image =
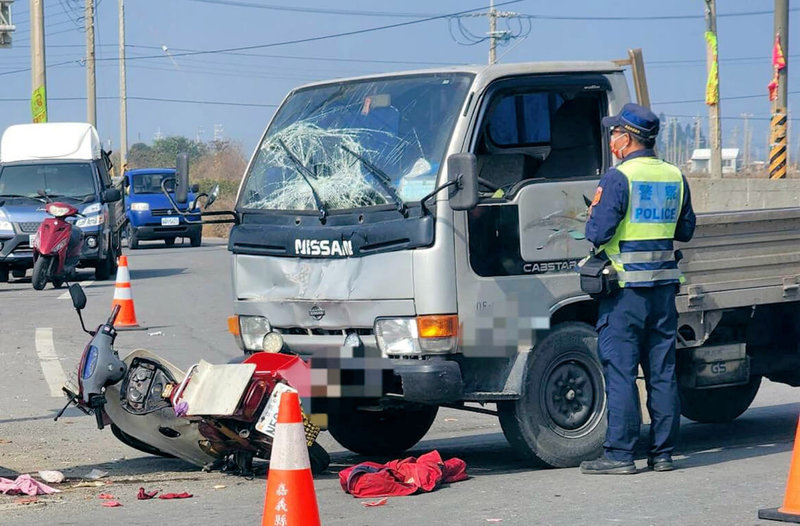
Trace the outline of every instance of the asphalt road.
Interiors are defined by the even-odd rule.
[[[665,473],[648,472],[639,458],[640,473],[628,476],[585,476],[576,469],[544,470],[523,468],[515,457],[492,416],[442,409],[432,430],[409,454],[438,449],[444,458],[458,456],[466,461],[471,478],[427,494],[390,499],[385,506],[368,508],[341,490],[336,471],[365,459],[343,450],[324,432],[320,441],[332,454],[331,471],[315,479],[322,523],[328,525],[422,525],[539,524],[708,525],[771,524],[757,519],[757,509],[781,505],[800,405],[797,390],[765,381],[753,407],[731,425],[704,425],[684,421],[677,471]],[[64,290],[33,291],[29,278],[0,285],[0,477],[13,478],[20,474],[52,469],[64,471],[69,481],[59,486],[64,492],[27,505],[16,503],[14,497],[0,495],[0,525],[137,523],[182,525],[209,524],[257,524],[261,521],[265,481],[263,475],[252,480],[216,473],[206,473],[179,461],[147,456],[118,442],[108,430],[96,430],[93,419],[73,409],[56,423],[52,418],[65,402],[58,394],[58,380],[72,373],[86,341]],[[199,248],[180,246],[168,250],[156,243],[128,252],[137,317],[147,330],[121,333],[116,342],[120,352],[147,347],[184,368],[202,358],[219,364],[240,353],[226,329],[226,318],[231,312],[229,256],[222,242],[209,241]],[[88,325],[96,325],[109,313],[114,282],[91,282],[92,272],[82,271],[89,303],[84,315]],[[139,501],[135,497],[139,487],[194,494],[192,499]],[[94,467],[108,472],[105,487],[72,487]],[[102,508],[99,493],[112,493],[124,506],[117,508]]]

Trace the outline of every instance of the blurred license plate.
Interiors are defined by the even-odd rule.
[[[270,437],[274,437],[277,421],[278,411],[280,403],[280,397],[283,392],[297,392],[294,388],[282,383],[280,383],[275,386],[265,407],[255,426],[256,430]]]
[[[161,225],[164,226],[175,226],[179,225],[179,217],[163,217],[161,220]]]
[[[32,248],[35,244],[36,238],[37,238],[37,234],[33,234],[29,235],[29,244]]]

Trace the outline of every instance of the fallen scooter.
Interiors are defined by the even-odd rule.
[[[150,454],[179,458],[206,469],[221,469],[245,475],[251,474],[254,457],[269,460],[281,393],[292,390],[291,382],[302,382],[308,371],[306,364],[298,357],[284,354],[256,353],[240,364],[213,365],[203,361],[192,366],[187,373],[149,351],[137,349],[122,360],[113,346],[117,332],[113,326],[120,308],[117,304],[106,322],[93,331],[86,330],[81,313],[87,299],[79,284],[71,284],[69,290],[83,330],[92,336],[82,355],[77,371],[77,385],[66,385],[63,389],[69,400],[56,419],[72,404],[86,413],[95,416],[99,430],[109,425],[117,438],[127,445]],[[330,455],[315,441],[320,430],[305,419],[305,432],[312,472],[323,472],[330,463]]]
[[[68,218],[76,218],[79,214],[78,208],[63,202],[50,202],[45,205],[46,212],[52,216],[43,220],[39,227],[32,243],[34,265],[32,275],[32,285],[35,290],[43,290],[49,280],[55,288],[60,288],[65,281],[69,278],[79,260],[83,243],[83,237],[81,231]]]

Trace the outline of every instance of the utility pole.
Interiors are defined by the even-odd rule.
[[[495,64],[496,60],[496,38],[497,40],[496,21],[497,16],[494,6],[494,0],[490,0],[490,7],[488,15],[490,28],[489,33],[490,48],[489,49],[489,65]]]
[[[743,154],[743,161],[745,166],[745,170],[749,171],[751,162],[751,143],[752,139],[751,135],[752,131],[750,128],[749,118],[753,116],[753,114],[746,113],[742,113],[741,116],[744,120],[744,131]]]
[[[678,136],[677,131],[678,125],[677,118],[672,118],[672,144],[673,154],[672,163],[678,166],[679,162],[679,157]]]
[[[85,5],[85,27],[87,39],[87,52],[86,61],[87,83],[87,120],[91,125],[96,127],[96,86],[95,63],[94,13],[94,0],[86,0]]]
[[[788,70],[788,60],[789,56],[788,43],[788,0],[775,0],[774,15],[774,30],[785,61],[784,67],[777,71],[777,96],[772,106],[771,133],[771,145],[769,157],[769,175],[771,179],[785,178],[788,161],[788,152],[786,146]]]
[[[722,158],[721,153],[721,128],[717,45],[718,47],[716,20],[716,0],[705,0],[705,13],[707,48],[707,67],[712,85],[707,87],[706,102],[709,108],[710,175],[713,179],[721,177]],[[713,72],[715,78],[711,78]]]
[[[701,128],[701,123],[699,115],[695,117],[694,126],[694,149],[696,150],[700,148]]]
[[[31,29],[30,33],[31,63],[31,77],[32,83],[31,100],[32,122],[47,122],[47,100],[46,87],[44,29],[44,15],[43,10],[44,0],[30,0],[30,19]]]
[[[127,165],[127,153],[128,149],[127,140],[127,103],[126,80],[125,47],[124,0],[119,0],[119,58],[120,64],[119,77],[120,85],[120,175],[123,175]]]

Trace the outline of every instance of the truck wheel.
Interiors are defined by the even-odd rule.
[[[6,267],[0,267],[0,283],[4,283],[8,282],[9,278],[9,269]]]
[[[111,424],[111,430],[115,437],[123,443],[133,448],[145,453],[166,458],[174,458],[174,456],[164,452],[137,439],[121,430],[118,426]]]
[[[523,382],[522,396],[518,400],[497,402],[499,420],[505,436],[513,448],[524,458],[535,466],[567,467],[578,466],[581,461],[597,458],[601,453],[607,427],[605,415],[606,399],[602,369],[597,354],[597,334],[590,325],[583,323],[565,323],[555,328],[531,353]]]
[[[175,245],[175,239],[174,237],[172,238],[165,238],[164,240],[165,244],[167,247],[171,247]]]
[[[198,233],[191,236],[190,239],[190,243],[192,247],[197,247],[201,246],[202,242],[202,232],[198,232]]]
[[[681,403],[681,414],[687,418],[700,423],[724,423],[732,421],[743,413],[750,405],[754,399],[759,389],[761,381],[761,376],[753,376],[747,384],[735,386],[706,389],[691,389],[679,388]]]
[[[330,457],[327,451],[315,441],[308,449],[311,470],[313,474],[318,474],[324,472],[328,467],[330,463]]]
[[[11,271],[12,276],[15,278],[24,278],[26,274],[26,269],[22,268],[24,269],[15,269]]]
[[[39,256],[34,264],[32,276],[32,285],[35,290],[43,290],[47,284],[49,271],[51,266],[52,257],[48,256]]]
[[[128,248],[134,250],[139,248],[139,240],[135,230],[129,223],[127,229],[128,244]]]
[[[438,406],[411,406],[404,408],[393,407],[372,411],[358,408],[359,404],[354,401],[348,402],[343,400],[329,411],[329,431],[333,438],[344,447],[358,454],[370,456],[386,456],[398,454],[414,446],[429,431],[438,411]]]

